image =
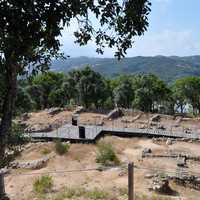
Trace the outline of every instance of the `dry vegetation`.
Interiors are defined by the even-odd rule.
[[[200,155],[199,143],[194,143],[178,142],[172,145],[168,146],[164,143],[157,144],[153,143],[151,139],[137,138],[130,139],[114,137],[107,137],[101,140],[107,143],[112,143],[114,149],[123,166],[116,167],[103,171],[93,171],[69,173],[50,174],[53,181],[53,186],[51,191],[41,197],[41,195],[35,194],[33,186],[35,181],[43,175],[48,175],[48,171],[61,170],[73,170],[93,168],[97,168],[100,166],[96,162],[96,157],[98,150],[97,145],[87,144],[71,144],[71,145],[67,153],[61,156],[55,153],[55,143],[45,143],[29,144],[25,151],[16,160],[32,160],[40,158],[44,156],[44,152],[54,154],[54,156],[49,160],[48,164],[41,169],[35,170],[22,170],[20,169],[12,170],[11,174],[6,176],[6,188],[12,200],[18,200],[39,199],[43,198],[57,200],[69,199],[107,199],[111,200],[116,199],[127,199],[126,193],[127,189],[127,175],[126,170],[124,167],[129,161],[133,161],[138,166],[150,168],[145,170],[135,169],[135,192],[143,199],[146,197],[155,196],[156,194],[147,190],[151,180],[144,178],[146,174],[157,173],[159,172],[153,168],[162,168],[167,171],[176,171],[176,161],[168,158],[162,158],[148,159],[150,158],[141,159],[141,152],[146,147],[151,148],[154,153],[163,153],[170,150],[177,152],[186,152],[192,155]],[[180,196],[186,199],[196,199],[200,195],[200,191],[193,190],[179,186],[172,182],[169,184]],[[199,163],[197,162],[188,162],[189,169],[196,172],[200,172]],[[26,175],[13,176],[17,173],[30,174]],[[102,198],[99,193],[107,197]],[[82,191],[81,195],[79,194],[80,190]],[[160,196],[164,198],[168,196]],[[167,198],[172,199],[172,197]]]
[[[158,173],[163,174],[169,172],[175,172],[177,167],[177,163],[176,159],[170,158],[142,158],[142,151],[146,148],[150,148],[154,154],[165,154],[169,152],[180,153],[196,156],[200,156],[200,143],[190,143],[177,141],[171,145],[167,145],[166,142],[162,142],[154,143],[152,139],[142,138],[130,138],[108,137],[100,140],[98,144],[64,144],[57,143],[57,147],[61,148],[61,155],[56,149],[55,142],[41,143],[29,143],[21,154],[16,160],[20,161],[35,160],[43,158],[44,156],[51,155],[50,159],[47,164],[40,169],[34,170],[14,169],[5,177],[6,190],[12,200],[30,200],[28,199],[41,200],[45,199],[54,200],[68,200],[72,199],[81,200],[96,200],[100,199],[109,200],[123,200],[127,199],[127,172],[126,167],[129,161],[133,161],[135,165],[144,169],[135,169],[135,191],[137,196],[136,200],[156,200],[179,199],[179,196],[184,199],[191,200],[197,200],[200,194],[200,191],[194,190],[177,185],[170,180],[170,187],[178,193],[174,196],[159,195],[148,190],[151,183],[150,179],[145,178],[145,175]],[[153,114],[147,114],[138,112],[113,120],[106,120],[106,115],[95,113],[81,113],[79,119],[81,124],[97,124],[103,121],[105,126],[138,127],[145,126]],[[49,124],[53,124],[54,128],[71,120],[72,111],[65,110],[55,115],[50,115],[46,109],[45,111],[28,114],[28,118],[22,120],[30,127],[38,127],[41,129]],[[162,125],[169,131],[173,125],[173,131],[181,131],[186,128],[196,132],[200,131],[199,118],[188,118],[174,117],[165,115],[161,115],[160,122],[150,124],[152,129]],[[112,144],[112,148],[108,147],[106,151],[109,152],[109,158],[113,159],[114,166],[109,169],[101,171],[97,170],[91,171],[79,172],[78,169],[99,168],[103,162],[97,163],[99,152],[99,144]],[[187,161],[188,170],[196,173],[200,173],[199,162],[191,161]],[[47,183],[51,186],[50,189],[46,188],[44,194],[39,194],[35,188],[43,176],[50,177],[45,179],[44,182],[40,182],[39,191]],[[67,173],[47,173],[54,171],[61,171],[65,171],[78,170],[75,172]],[[20,173],[29,175],[15,175]],[[160,172],[157,168],[163,169]]]
[[[112,120],[108,120],[105,114],[102,114],[90,112],[84,112],[79,115],[79,120],[80,124],[84,124],[91,125],[98,124],[96,125],[103,124],[104,126],[115,127],[126,127],[145,128],[149,127],[153,129],[160,128],[170,131],[178,132],[181,131],[187,131],[191,132],[200,133],[200,119],[198,118],[181,117],[179,116],[176,117],[168,115],[164,115],[160,114],[160,120],[157,122],[151,122],[151,118],[156,114],[145,113],[141,112],[136,112],[130,113],[122,117]],[[26,120],[22,119],[23,123],[30,128],[41,130],[43,129],[45,130],[50,125],[52,129],[55,129],[62,125],[66,123],[71,123],[72,111],[64,110],[54,115],[49,114],[47,109],[43,111],[33,113],[29,113],[25,119]]]

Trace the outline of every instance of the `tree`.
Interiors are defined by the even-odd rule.
[[[70,73],[71,79],[71,83],[74,82],[74,89],[76,92],[74,97],[79,104],[81,104],[87,108],[94,104],[95,107],[97,107],[101,104],[102,104],[106,97],[106,86],[104,81],[101,75],[98,73],[94,71],[88,66],[86,66],[86,67],[80,70],[76,70]]]
[[[127,78],[129,77],[124,77],[119,83],[119,84],[114,90],[114,97],[115,103],[119,106],[127,108],[130,108],[132,106],[133,96],[134,98],[134,93],[131,81]]]
[[[175,105],[176,109],[177,110],[179,111],[179,109],[182,114],[183,114],[185,107],[187,103],[187,100],[185,94],[184,88],[185,82],[184,84],[184,79],[179,79],[177,80],[176,80],[174,84],[172,86],[172,94],[175,101]]]
[[[181,110],[182,112],[185,104],[191,104],[193,108],[193,113],[195,114],[200,113],[200,78],[198,77],[186,77],[176,81],[174,85],[174,95],[176,98],[176,102],[178,107],[179,106]]]
[[[16,108],[15,110],[16,114],[21,113],[27,112],[33,109],[34,107],[34,103],[26,89],[27,88],[19,87],[18,88],[17,95],[15,105],[16,103]]]
[[[162,101],[165,100],[169,92],[169,90],[164,82],[154,75],[150,74],[148,75],[139,75],[134,77],[133,82],[133,86],[135,93],[134,105],[143,111],[147,111],[147,112],[151,111],[155,111],[155,109],[157,109],[160,104],[161,106]]]
[[[65,26],[69,26],[72,19],[76,19],[79,24],[79,28],[75,33],[77,43],[83,45],[93,38],[97,45],[97,53],[103,53],[104,46],[112,47],[116,46],[117,50],[115,55],[119,58],[125,55],[127,49],[131,47],[134,36],[141,35],[146,31],[148,24],[147,16],[150,11],[150,4],[148,0],[128,0],[123,2],[123,6],[116,0],[101,0],[97,1],[89,0],[27,0],[20,1],[6,0],[0,1],[0,64],[1,70],[5,75],[6,92],[3,98],[2,117],[0,127],[0,161],[5,160],[5,150],[7,137],[10,130],[17,91],[17,76],[24,73],[28,69],[34,72],[46,70],[49,62],[52,56],[58,56],[59,52],[60,44],[58,37]],[[92,25],[88,16],[92,14],[94,15],[99,23],[99,27]],[[0,188],[0,199],[3,195],[3,188]],[[98,27],[96,31],[94,27]]]
[[[60,89],[62,85],[64,77],[64,74],[60,73],[57,73],[49,71],[34,77],[32,81],[32,85],[35,86],[39,87],[39,88],[41,92],[41,96],[39,96],[37,97],[42,99],[42,108],[46,108],[50,106],[51,102],[50,96],[51,97],[52,97],[54,92],[58,89]]]

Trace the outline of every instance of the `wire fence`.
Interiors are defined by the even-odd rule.
[[[100,167],[95,167],[93,168],[86,168],[74,169],[68,170],[70,169],[64,170],[52,170],[41,172],[36,172],[38,171],[32,172],[12,172],[7,175],[7,176],[11,177],[28,176],[34,176],[53,175],[62,175],[72,173],[81,173],[95,171],[102,172],[108,170],[113,169],[113,167],[104,167],[98,168]],[[159,173],[163,174],[164,173],[168,176],[174,176],[178,174],[175,168],[168,168],[166,171],[166,168],[155,167],[151,167],[139,165],[133,165],[134,171],[134,173],[137,173],[137,170],[142,170],[154,172],[155,174],[159,174]],[[125,164],[117,168],[120,170],[122,170],[125,172],[123,176],[127,176],[129,179],[129,168],[127,164]],[[196,176],[200,177],[200,173],[195,172],[187,170],[185,171],[184,169],[183,173],[187,172],[187,175],[190,176]],[[137,185],[137,184],[136,180],[132,186]],[[103,187],[103,185],[99,183],[99,186]],[[129,190],[129,185],[128,188]],[[144,178],[145,180],[145,177]],[[127,182],[128,184],[128,181]],[[181,197],[180,198],[181,200]]]

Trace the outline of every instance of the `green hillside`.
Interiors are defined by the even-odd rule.
[[[104,75],[111,77],[115,76],[119,74],[152,73],[158,75],[162,79],[168,82],[171,82],[176,79],[181,77],[188,76],[200,76],[200,56],[194,56],[182,57],[174,56],[168,57],[164,56],[146,57],[139,56],[137,57],[133,57],[125,58],[119,62],[117,59],[109,58],[93,58],[85,57],[69,58],[65,60],[58,60],[52,62],[51,70],[56,71],[60,71],[67,72],[73,69],[84,67],[86,65],[90,65],[94,70],[99,72]]]

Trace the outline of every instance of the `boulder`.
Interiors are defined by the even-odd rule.
[[[159,114],[155,114],[157,115],[153,115],[150,120],[153,122],[159,122],[161,117],[160,116]]]
[[[28,120],[31,116],[31,114],[29,113],[26,113],[22,114],[22,121],[24,121]]]
[[[146,174],[144,177],[144,178],[149,179],[151,179],[155,177],[155,175],[153,174]]]
[[[44,167],[47,163],[49,160],[51,156],[47,156],[45,157],[37,160],[29,161],[12,161],[14,162],[10,163],[10,167],[14,168],[15,169],[19,168],[22,169],[40,169]]]
[[[0,170],[0,174],[7,174],[11,171],[7,168],[1,168]]]
[[[170,138],[168,138],[166,142],[166,145],[172,145],[173,143],[172,139]]]
[[[146,157],[145,156],[152,153],[152,150],[150,148],[146,148],[144,149],[143,149],[142,153],[142,157]]]
[[[149,190],[152,190],[156,192],[164,194],[168,194],[172,193],[172,189],[170,188],[168,179],[166,178],[155,177],[157,178],[153,179],[152,184],[149,188]]]
[[[45,124],[47,125],[41,124],[33,124],[35,125],[31,125],[26,128],[25,131],[27,133],[42,132],[49,132],[53,130],[53,126],[50,124]]]
[[[149,148],[144,148],[143,151],[143,153],[152,153],[152,150]]]
[[[177,160],[177,166],[180,167],[186,167],[186,158],[185,157],[181,157],[180,159],[180,156]]]
[[[109,113],[108,112],[107,119],[115,119],[119,117],[123,116],[123,113],[121,109],[117,108],[113,110]]]
[[[74,112],[73,113],[74,115],[79,114],[85,111],[84,107],[82,106],[78,106]]]
[[[164,125],[159,124],[157,127],[157,129],[164,130],[166,130],[166,127],[165,129]]]
[[[53,115],[57,114],[62,111],[62,109],[58,107],[54,107],[54,108],[47,109],[47,113],[51,115]]]

